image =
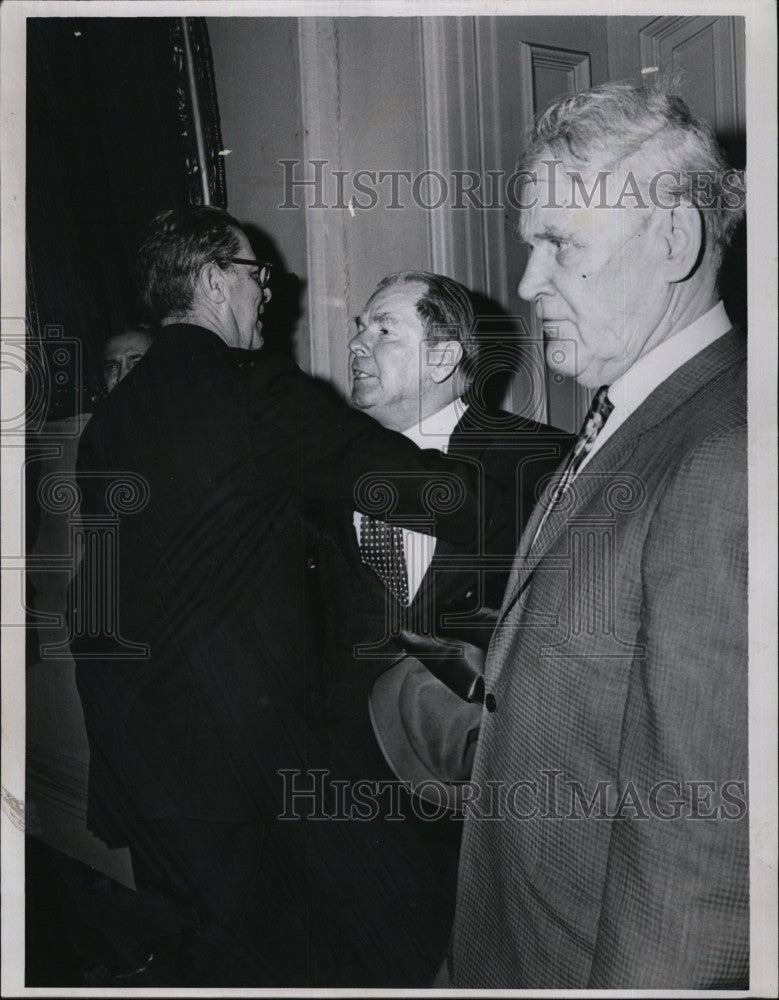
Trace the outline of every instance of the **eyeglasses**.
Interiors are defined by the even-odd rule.
[[[254,279],[262,289],[265,289],[269,283],[272,265],[269,263],[260,264],[257,260],[242,258],[232,257],[225,259],[225,263],[229,263],[242,264],[253,267],[258,268],[257,274],[251,274]]]

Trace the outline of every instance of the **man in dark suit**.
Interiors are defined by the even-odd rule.
[[[334,508],[319,513],[319,531],[309,556],[319,594],[326,653],[326,726],[331,759],[340,761],[344,780],[392,781],[396,778],[381,753],[395,766],[387,733],[377,729],[382,751],[371,726],[368,697],[379,678],[382,701],[425,697],[436,713],[419,719],[418,732],[432,758],[441,753],[442,730],[455,729],[464,777],[478,731],[480,706],[461,699],[414,661],[403,659],[398,634],[401,629],[450,640],[467,635],[486,645],[492,632],[483,612],[499,606],[522,527],[535,502],[537,484],[556,468],[572,436],[485,404],[478,375],[478,332],[469,291],[446,276],[409,270],[382,279],[356,321],[356,332],[350,342],[353,404],[389,428],[398,430],[422,447],[434,447],[471,464],[478,479],[483,534],[477,545],[459,545],[401,528],[397,571],[372,553],[375,543],[368,517]],[[429,986],[443,960],[452,923],[461,819],[429,805],[423,820],[415,801],[401,796],[403,821],[387,819],[399,807],[388,800],[370,823],[354,823],[354,832],[362,846],[350,898],[356,901],[350,950],[344,949],[343,983],[366,986]],[[454,775],[430,772],[441,781]]]
[[[680,99],[658,88],[610,84],[557,101],[537,121],[525,154],[520,231],[531,252],[518,292],[534,305],[548,338],[547,364],[597,391],[577,444],[525,528],[486,662],[484,715],[473,771],[475,799],[465,823],[452,951],[452,980],[455,987],[591,989],[748,989],[747,656],[746,340],[728,319],[716,290],[718,266],[743,208],[743,182],[724,160],[708,126],[694,118]]]
[[[157,985],[272,986],[328,985],[342,943],[333,906],[349,860],[348,825],[278,819],[290,813],[286,775],[322,759],[315,734],[321,696],[317,639],[306,594],[303,504],[317,497],[353,510],[355,482],[379,480],[397,491],[397,512],[463,543],[477,531],[477,509],[469,467],[415,445],[352,409],[282,356],[260,350],[268,274],[235,220],[217,208],[193,208],[162,213],[154,222],[137,258],[142,294],[163,328],[149,351],[96,409],[81,439],[77,469],[86,549],[71,591],[72,646],[90,746],[89,826],[111,844],[129,844],[137,886],[181,903],[181,934],[156,956]],[[433,480],[458,492],[459,501],[439,518],[425,489]]]

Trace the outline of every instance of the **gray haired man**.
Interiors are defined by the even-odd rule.
[[[547,337],[547,364],[599,391],[575,447],[525,528],[486,663],[484,716],[473,770],[474,796],[465,824],[452,952],[452,976],[455,987],[641,989],[748,988],[747,659],[746,340],[728,319],[716,288],[721,257],[744,206],[740,179],[724,161],[710,131],[678,98],[657,88],[610,84],[557,101],[537,121],[522,163],[526,178],[519,229],[531,252],[518,292],[534,305]]]

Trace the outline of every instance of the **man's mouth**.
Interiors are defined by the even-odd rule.
[[[370,379],[374,379],[378,377],[374,374],[362,371],[357,369],[353,369],[352,373],[354,381]]]

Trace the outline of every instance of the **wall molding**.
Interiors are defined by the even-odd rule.
[[[543,69],[560,72],[566,76],[568,91],[572,94],[591,86],[590,57],[587,53],[552,48],[520,41],[518,55],[523,88],[522,101],[523,99],[526,120],[531,123],[537,111],[544,110],[536,107],[536,91],[535,74],[538,69]]]
[[[482,158],[481,169],[500,169],[504,162],[501,134],[500,100],[498,74],[493,70],[498,64],[498,18],[475,18],[475,49],[479,115],[478,124],[479,146]],[[507,303],[509,299],[505,239],[505,223],[503,211],[481,211],[480,215],[481,229],[481,243],[483,250],[484,292],[499,303]]]
[[[518,49],[524,120],[529,127],[536,115],[545,109],[539,103],[536,73],[540,70],[560,74],[566,84],[558,89],[572,94],[591,87],[591,61],[589,53],[528,43],[520,41]],[[556,413],[564,413],[567,418],[571,407],[583,414],[590,400],[582,401],[582,391],[573,380],[564,378],[544,365],[542,353],[540,358],[534,358],[535,363],[541,366],[544,378],[544,409],[539,418],[554,423]],[[529,317],[532,343],[541,345],[545,342],[541,323],[533,309]],[[570,422],[575,427],[578,423],[578,417],[574,415]],[[560,426],[564,426],[568,421],[557,420]]]
[[[313,208],[307,199],[305,210],[307,247],[308,309],[310,336],[310,373],[341,383],[342,373],[332,370],[331,338],[337,332],[340,337],[348,326],[347,292],[348,286],[348,267],[345,246],[345,223],[343,210],[328,208]],[[309,178],[312,161],[325,161],[324,172],[342,168],[342,152],[340,130],[340,81],[337,24],[333,18],[300,17],[298,21],[300,61],[301,104],[304,133],[304,162],[300,167],[301,173]]]
[[[496,18],[423,18],[420,28],[421,73],[426,141],[425,146],[426,168],[437,171],[447,179],[449,195],[445,204],[429,213],[431,269],[460,281],[472,290],[484,293],[502,302],[506,302],[506,272],[502,213],[498,210],[483,210],[471,204],[466,194],[458,200],[454,180],[454,171],[475,171],[483,183],[475,197],[484,200],[488,170],[499,171],[502,166],[498,83],[491,69],[497,62]]]
[[[650,66],[659,66],[662,59],[662,46],[664,42],[694,23],[698,18],[687,16],[679,16],[671,18],[659,17],[641,30],[639,34],[639,49],[642,68]]]
[[[641,67],[658,66],[661,70],[678,69],[677,58],[708,35],[712,50],[712,64],[719,69],[714,75],[714,94],[715,120],[711,123],[719,136],[744,136],[746,128],[745,91],[745,42],[742,19],[735,17],[697,17],[657,18],[640,30],[639,37]]]
[[[639,25],[635,32],[625,26],[621,18],[609,18],[607,23],[609,75],[611,79],[641,79],[646,71],[667,71],[680,68],[676,58],[692,57],[680,82],[679,91],[684,97],[690,83],[701,83],[695,68],[696,57],[694,49],[702,43],[706,34],[710,35],[710,62],[714,70],[711,79],[712,126],[743,142],[746,129],[745,83],[746,55],[746,37],[745,18],[737,16],[710,16],[645,17],[638,19]]]

